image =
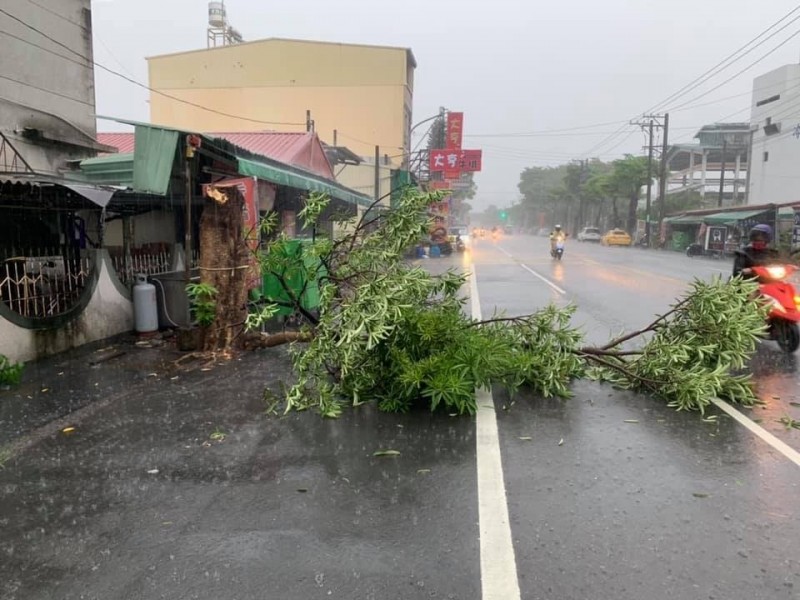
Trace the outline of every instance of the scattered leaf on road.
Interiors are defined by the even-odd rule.
[[[709,494],[703,493],[699,493],[695,492],[697,493],[693,493],[693,496],[697,498],[708,498],[709,496]]]
[[[75,427],[71,426],[69,426],[62,429],[62,433],[67,434],[67,435],[75,432]]]
[[[533,438],[529,436],[522,436],[518,438],[520,439],[518,440],[525,441],[531,441]]]
[[[400,456],[398,455],[402,454],[398,451],[389,449],[391,450],[383,450],[374,452],[373,455],[375,457]]]
[[[297,492],[302,493],[307,493],[308,491],[308,489],[306,488],[299,488],[298,487]]]
[[[429,469],[418,469],[417,472],[417,474],[428,474],[432,471]]]
[[[792,402],[788,403],[792,406],[796,407],[800,407],[800,402],[796,402],[792,401]]]
[[[639,420],[635,419],[628,419],[623,422],[627,423],[639,423]]]
[[[558,443],[558,446],[562,446],[564,444],[564,440],[565,439],[561,438]]]
[[[159,473],[159,469],[155,468],[153,469],[146,470],[148,474],[154,475]]]

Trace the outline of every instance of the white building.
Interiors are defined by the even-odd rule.
[[[751,116],[752,145],[748,195],[748,204],[758,205],[772,203],[800,202],[800,63],[784,66],[763,75],[754,80]]]

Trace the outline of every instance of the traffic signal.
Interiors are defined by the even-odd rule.
[[[500,219],[504,221],[507,219],[507,212],[503,210],[504,211],[500,211]]]

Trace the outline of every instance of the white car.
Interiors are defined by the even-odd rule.
[[[579,232],[577,237],[578,241],[585,242],[587,241],[592,242],[600,242],[602,237],[599,229],[595,227],[585,227]]]

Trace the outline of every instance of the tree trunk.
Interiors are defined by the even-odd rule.
[[[619,218],[617,202],[617,198],[612,199],[612,213],[613,223],[612,227],[617,228],[619,225]]]
[[[201,282],[213,285],[217,292],[215,299],[215,319],[205,332],[202,350],[212,352],[231,350],[241,344],[241,335],[247,314],[247,278],[251,266],[248,261],[249,250],[245,242],[243,230],[243,197],[236,187],[212,190],[212,197],[207,197],[200,223],[200,264]]]

